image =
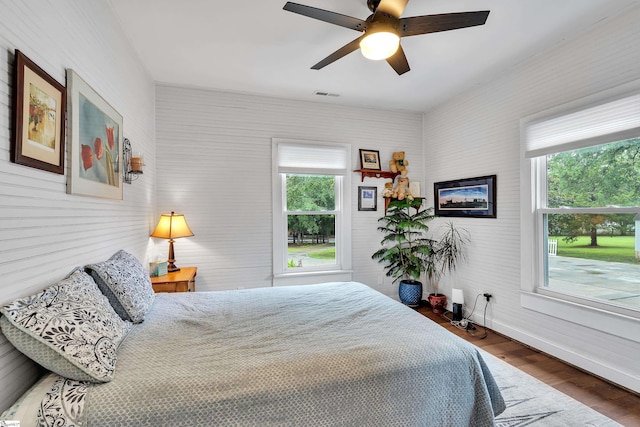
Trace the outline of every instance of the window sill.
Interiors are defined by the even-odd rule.
[[[273,286],[304,285],[324,282],[343,281],[352,281],[352,270],[327,270],[317,271],[309,271],[290,273],[273,274]]]
[[[616,313],[574,302],[567,301],[553,296],[530,292],[521,291],[521,305],[525,308],[590,328],[596,330],[636,342],[640,343],[640,328],[637,327],[640,323],[640,319],[625,315]]]
[[[302,277],[322,275],[353,274],[353,270],[317,270],[315,271],[289,272],[287,273],[274,274],[274,278]]]

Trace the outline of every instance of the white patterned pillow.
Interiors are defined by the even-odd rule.
[[[138,323],[142,322],[154,299],[154,293],[148,272],[135,257],[124,250],[120,250],[107,260],[100,263],[88,265],[85,268],[92,276],[100,289],[107,297],[112,306],[122,319]]]
[[[0,326],[7,339],[20,351],[44,367],[62,376],[80,381],[107,382],[113,378],[117,357],[117,349],[131,328],[131,323],[123,321],[115,312],[90,276],[78,268],[66,278],[37,294],[17,300],[1,308]]]

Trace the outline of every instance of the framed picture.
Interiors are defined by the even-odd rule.
[[[370,150],[360,149],[361,167],[362,170],[381,170],[379,151],[374,150]]]
[[[11,162],[59,174],[64,174],[66,89],[17,49],[15,55],[13,110],[14,125],[11,146]]]
[[[377,187],[359,186],[358,189],[358,211],[377,211]]]
[[[496,175],[434,183],[435,216],[496,218]]]
[[[69,137],[70,142],[68,183],[67,188],[68,193],[89,196],[121,200],[123,195],[121,167],[122,159],[122,131],[123,117],[100,96],[82,79],[73,70],[67,69]]]

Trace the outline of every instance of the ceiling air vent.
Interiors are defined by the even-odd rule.
[[[314,92],[314,95],[321,96],[337,97],[341,95],[333,93],[318,90]]]

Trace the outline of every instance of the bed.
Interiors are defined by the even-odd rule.
[[[366,425],[387,426],[489,426],[506,407],[496,383],[476,348],[410,309],[361,283],[337,282],[312,285],[224,291],[150,295],[144,310],[144,319],[136,323],[126,320],[114,350],[112,368],[102,380],[85,379],[74,371],[63,377],[51,371],[3,415],[4,419],[21,419],[22,427],[31,425],[86,426],[299,426],[303,425],[344,426]],[[5,305],[2,327],[9,340],[17,342],[8,325],[11,312]],[[84,273],[77,286],[90,286],[91,275]],[[118,292],[104,298],[111,302]]]

